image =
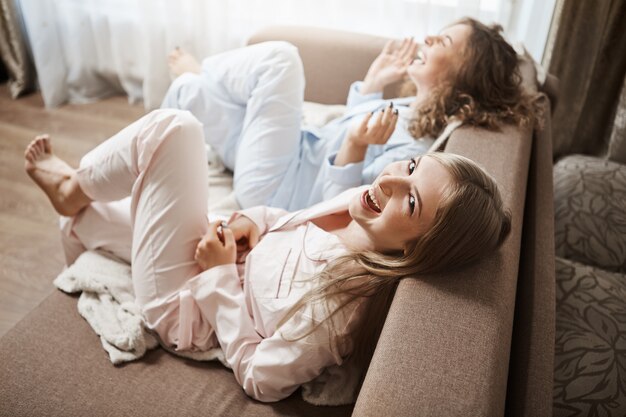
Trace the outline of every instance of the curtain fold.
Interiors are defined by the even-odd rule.
[[[29,57],[27,45],[23,30],[22,22],[14,1],[12,0],[0,0],[0,55],[8,75],[9,80],[8,85],[11,97],[15,99],[21,95],[33,90],[35,77],[34,68]]]
[[[39,76],[39,82],[46,106],[55,106],[67,102],[83,102],[96,100],[106,95],[125,92],[132,101],[143,100],[147,109],[158,107],[170,82],[166,60],[167,53],[179,45],[199,58],[244,45],[248,37],[264,26],[279,24],[316,26],[393,37],[414,36],[421,40],[427,33],[435,33],[456,19],[467,15],[489,22],[499,22],[506,28],[514,0],[217,0],[74,0],[20,0]]]
[[[606,152],[615,112],[626,70],[626,2],[622,0],[564,0],[562,12],[550,62],[550,72],[560,78],[560,94],[553,118],[554,157],[575,153],[600,155]]]

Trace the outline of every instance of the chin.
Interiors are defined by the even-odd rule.
[[[359,216],[359,211],[362,210],[360,202],[360,193],[359,195],[351,198],[348,205],[348,213],[353,220],[358,220],[356,219],[361,216]]]

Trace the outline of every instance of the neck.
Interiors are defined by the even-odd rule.
[[[422,86],[417,86],[417,89],[416,98],[411,105],[413,108],[417,108],[421,106],[426,100],[428,96],[430,93],[430,89],[426,87]]]
[[[364,231],[362,227],[355,221],[351,220],[345,227],[331,231],[331,233],[337,235],[344,245],[350,250],[355,251],[374,250],[375,248],[373,243],[368,235]]]
[[[427,99],[430,94],[432,89],[429,87],[425,85],[421,85],[416,83],[415,87],[417,91],[415,94],[415,101],[413,102],[413,106],[417,107],[421,106],[423,102]]]

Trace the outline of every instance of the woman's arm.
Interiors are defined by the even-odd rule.
[[[297,341],[284,340],[279,331],[267,338],[263,338],[257,333],[237,272],[236,266],[232,263],[214,267],[205,271],[200,276],[187,283],[196,304],[204,317],[214,329],[227,361],[232,368],[236,379],[248,395],[260,401],[267,402],[277,401],[289,396],[302,384],[318,376],[326,366],[339,363],[341,359],[329,344],[328,326],[321,326],[309,336]],[[310,318],[297,313],[284,326],[290,330],[289,336],[296,336],[309,329],[312,323]]]

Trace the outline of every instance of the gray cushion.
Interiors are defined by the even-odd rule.
[[[626,272],[626,166],[590,156],[574,155],[560,160],[554,167],[554,183],[556,255],[566,258],[617,272]]]
[[[554,416],[626,416],[626,275],[613,273],[556,257],[556,331],[554,393]]]
[[[626,164],[626,77],[625,77],[616,111],[608,148],[607,156],[610,160],[624,164]]]

